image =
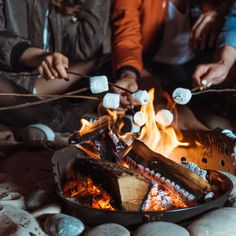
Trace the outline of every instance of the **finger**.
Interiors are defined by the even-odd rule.
[[[121,105],[124,107],[128,107],[130,105],[130,101],[129,101],[127,96],[121,96],[120,101]]]
[[[138,90],[138,86],[136,82],[136,81],[131,82],[133,83],[129,83],[128,88],[131,92],[136,92]]]
[[[193,74],[192,79],[193,77],[193,82],[194,86],[200,86],[201,84],[202,77],[204,77],[204,75],[207,71],[207,66],[205,65],[201,65],[197,66],[197,67],[194,73]]]
[[[65,67],[63,63],[63,56],[59,54],[60,55],[56,54],[54,57],[54,67],[57,72],[58,73],[60,78],[64,79],[68,77],[67,74]]]
[[[48,56],[45,58],[45,62],[47,63],[49,70],[50,68],[51,73],[54,77],[58,77],[58,73],[57,73],[55,69],[54,71],[53,65],[53,61],[52,56]]]
[[[205,73],[203,78],[202,79],[202,80],[206,80],[207,82],[207,87],[209,87],[209,84],[214,84],[214,80],[215,76],[216,76],[215,71],[214,69],[211,69],[206,72],[208,73]]]
[[[43,70],[43,74],[45,79],[48,80],[52,80],[56,78],[52,75],[52,74],[48,66],[44,60],[41,64],[41,66]]]
[[[197,43],[198,43],[195,35],[196,31],[196,30],[201,23],[204,19],[204,15],[201,15],[195,23],[192,28],[190,34],[190,46],[193,48],[197,47]]]
[[[67,71],[69,67],[69,59],[68,58],[64,56],[63,59],[63,64],[66,69]]]
[[[192,31],[195,31],[196,29],[199,25],[200,23],[201,25],[201,23],[204,19],[205,15],[203,14],[201,15],[200,15],[192,27]]]

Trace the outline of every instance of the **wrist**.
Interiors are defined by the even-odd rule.
[[[125,74],[126,76],[127,74],[128,78],[133,79],[138,79],[140,75],[139,71],[134,67],[132,66],[124,66],[120,68],[116,71],[116,76],[117,80],[119,78],[124,78]]]
[[[46,55],[48,55],[48,51],[47,53],[45,50],[38,48],[31,47],[26,50],[25,51],[22,55],[20,59],[20,64],[24,66],[37,67],[39,66]]]

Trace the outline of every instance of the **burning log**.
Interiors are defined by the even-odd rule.
[[[69,139],[69,143],[73,145],[80,144],[89,141],[94,140],[98,140],[100,136],[101,136],[108,131],[113,124],[113,118],[107,115],[105,116],[103,116],[98,120],[93,123],[90,123],[88,122],[84,124],[83,125],[81,129],[73,134]]]
[[[123,209],[129,211],[139,211],[141,208],[144,199],[148,191],[150,184],[146,179],[137,173],[129,169],[120,166],[114,163],[97,160],[90,158],[77,158],[74,164],[74,169],[80,173],[85,176],[90,176],[95,183],[101,184],[103,189],[111,196],[117,205],[117,209]]]
[[[141,141],[135,140],[132,145],[132,149],[127,155],[132,158],[134,162],[147,168],[157,174],[162,175],[166,178],[170,179],[180,185],[191,193],[193,193],[197,197],[198,201],[203,201],[205,194],[213,191],[213,187],[204,179],[195,173],[188,169],[165,157],[160,154],[156,153],[151,150],[143,143]]]

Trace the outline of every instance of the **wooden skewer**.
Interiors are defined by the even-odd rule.
[[[126,92],[130,94],[133,94],[133,92],[123,87],[117,85],[111,82],[108,82],[109,85],[113,87],[115,87]],[[86,78],[89,79],[90,77],[89,75],[83,74],[76,72],[72,72],[74,71],[67,70],[67,73],[70,74],[74,75],[79,76],[82,78]],[[24,76],[37,76],[40,74],[21,74]],[[68,78],[67,80],[69,80]]]
[[[68,97],[73,98],[78,98],[85,99],[98,100],[98,101],[103,100],[97,97],[88,96],[76,95],[74,95],[83,92],[88,91],[88,88],[83,88],[65,94],[59,95],[49,95],[39,94],[35,95],[31,94],[23,94],[11,93],[7,94],[7,93],[4,94],[0,93],[0,96],[16,96],[35,97],[50,97],[46,99],[34,102],[30,102],[21,104],[3,107],[0,107],[0,111],[5,111],[15,109],[23,108],[41,104],[54,101],[59,99]]]
[[[216,93],[231,92],[236,92],[236,89],[210,89],[208,90],[204,90],[197,92],[193,92],[192,95],[197,95],[207,93]]]

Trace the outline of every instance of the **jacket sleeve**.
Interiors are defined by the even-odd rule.
[[[85,61],[94,57],[98,52],[101,48],[103,42],[107,33],[108,27],[110,7],[110,0],[85,0],[78,14],[76,17],[70,17],[70,20],[64,25],[63,36],[63,50],[69,57],[75,61]]]
[[[113,3],[111,12],[112,32],[112,47],[113,71],[115,72],[125,67],[134,67],[137,71],[141,71],[143,66],[142,57],[142,50],[143,52],[141,29],[140,14],[140,10],[142,2],[141,0],[114,0]]]
[[[6,30],[5,20],[4,13],[4,4],[2,0],[0,0],[0,66],[1,70],[14,71],[18,71],[19,69],[19,60],[23,52],[29,47],[30,47],[30,43],[28,40],[18,36],[13,33],[13,32]]]
[[[236,48],[236,2],[234,1],[228,15],[226,17],[225,23],[222,31],[219,36],[218,42],[218,46],[221,47],[228,45],[233,47]]]

